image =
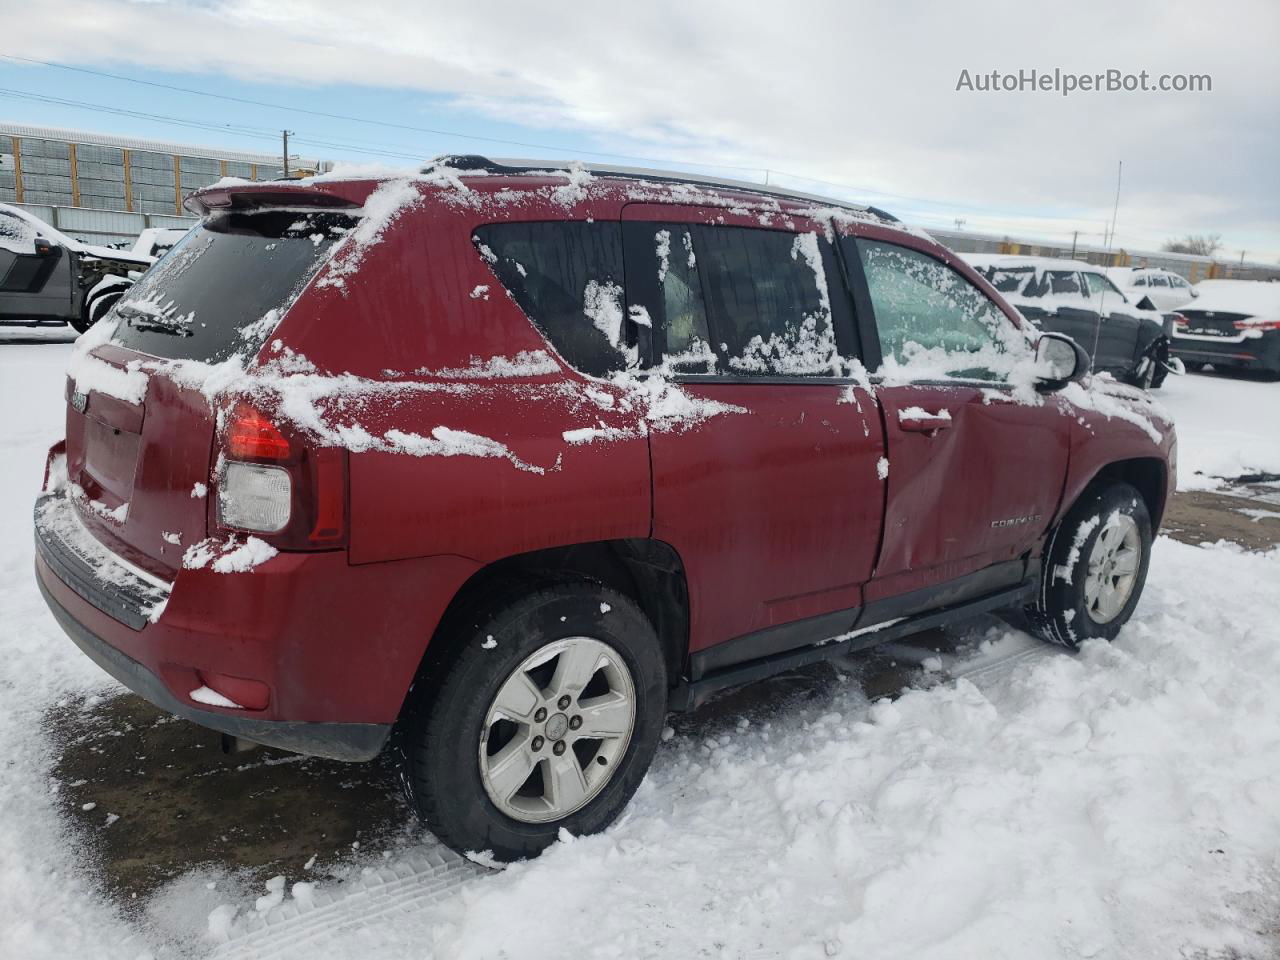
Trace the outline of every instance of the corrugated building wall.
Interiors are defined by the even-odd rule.
[[[19,203],[64,232],[98,244],[128,240],[148,226],[186,226],[193,222],[180,205],[185,196],[226,176],[255,180],[276,179],[283,175],[281,157],[126,138],[67,130],[0,123],[0,202]],[[321,160],[298,158],[290,161],[290,176],[305,176],[328,167]]]

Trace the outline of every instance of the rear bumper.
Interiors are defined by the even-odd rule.
[[[1185,361],[1280,372],[1280,331],[1265,331],[1261,337],[1224,338],[1219,342],[1210,337],[1191,337],[1174,335],[1171,342],[1171,353]]]
[[[78,542],[74,532],[49,521],[50,494],[37,499],[35,573],[48,606],[68,636],[111,675],[164,710],[219,731],[285,749],[343,760],[363,760],[376,755],[394,724],[438,620],[461,584],[475,571],[475,563],[458,557],[423,558],[361,565],[350,565],[345,551],[280,553],[248,572],[224,574],[205,569],[180,569],[172,584],[131,582],[127,569],[105,568],[96,551],[106,545]],[[208,687],[235,702],[230,707],[208,704],[201,687]],[[251,689],[253,699],[236,695],[236,689]],[[80,555],[88,555],[87,573]]]
[[[37,576],[41,592],[57,622],[79,648],[112,677],[162,710],[210,729],[272,747],[345,761],[365,761],[373,758],[379,753],[391,730],[391,724],[304,722],[273,721],[200,709],[175,697],[156,674],[95,635],[67,611],[51,594],[42,577]]]

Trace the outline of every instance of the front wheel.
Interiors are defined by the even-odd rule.
[[[1027,612],[1035,631],[1046,640],[1074,648],[1089,638],[1112,640],[1134,612],[1145,583],[1153,536],[1149,514],[1141,494],[1128,483],[1115,483],[1085,494],[1054,531],[1047,549],[1038,600]]]
[[[487,851],[504,862],[534,855],[556,840],[562,827],[574,835],[597,832],[608,826],[626,805],[645,774],[658,744],[666,710],[667,679],[661,647],[651,624],[631,599],[595,583],[575,582],[536,587],[461,628],[460,645],[440,677],[425,684],[404,744],[406,782],[416,809],[440,839],[458,851]]]

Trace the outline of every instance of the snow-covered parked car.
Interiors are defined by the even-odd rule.
[[[1134,304],[1167,313],[1189,303],[1199,294],[1189,281],[1174,272],[1160,268],[1138,267],[1105,267],[1105,274],[1126,296]]]
[[[1174,314],[1172,351],[1189,369],[1198,370],[1209,364],[1217,368],[1227,367],[1260,371],[1280,376],[1280,283],[1272,282],[1215,279],[1202,281],[1198,286],[1199,296],[1195,303]]]
[[[203,220],[77,344],[67,374],[66,436],[48,452],[45,489],[35,505],[36,576],[52,614],[83,651],[124,684],[169,712],[241,739],[349,761],[395,752],[413,805],[446,844],[508,860],[532,856],[562,835],[601,831],[621,813],[655,755],[669,710],[691,710],[725,689],[980,612],[1015,611],[1044,639],[1068,646],[1113,638],[1136,609],[1175,472],[1174,428],[1145,392],[1089,375],[1089,356],[1068,337],[1036,330],[954,253],[876,209],[657,171],[558,169],[464,156],[409,178],[211,185],[186,200]]]
[[[1090,354],[1095,370],[1106,372],[1125,382],[1148,389],[1160,387],[1168,371],[1168,333],[1172,323],[1158,311],[1142,307],[1125,296],[1100,268],[1081,261],[1014,255],[960,254],[1037,328],[1070,336]]]
[[[70,237],[20,207],[0,203],[0,324],[38,325],[67,323],[80,332],[87,330],[95,318],[91,293],[108,276],[128,276],[129,272],[146,270],[153,261],[152,257],[82,242]]]

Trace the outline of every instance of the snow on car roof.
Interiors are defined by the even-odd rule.
[[[1217,279],[1203,280],[1194,288],[1201,294],[1193,306],[1186,307],[1198,311],[1239,313],[1280,317],[1280,283],[1274,282]]]
[[[1083,261],[1058,258],[1010,254],[962,253],[961,257],[972,266],[976,267],[1029,268],[1039,271],[1053,270],[1060,271],[1103,272],[1103,268]]]

